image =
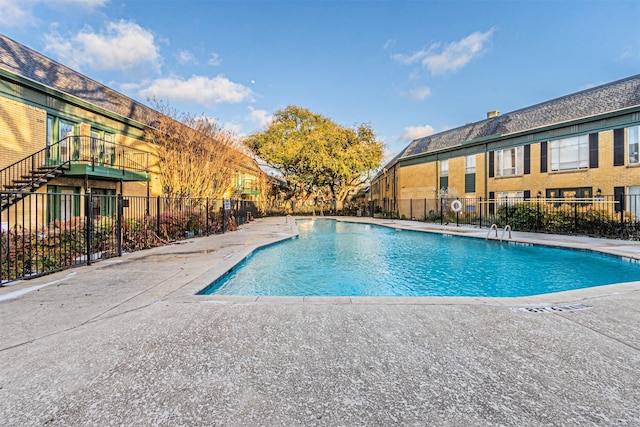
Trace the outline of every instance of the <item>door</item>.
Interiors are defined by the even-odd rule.
[[[75,124],[63,120],[59,120],[58,133],[60,142],[59,145],[59,158],[61,162],[66,162],[70,160],[77,160],[79,157],[79,152],[80,148],[77,139],[75,136]]]
[[[104,163],[104,156],[103,152],[104,148],[103,142],[100,140],[100,133],[96,130],[92,129],[90,135],[90,152],[89,159],[94,165],[95,163],[102,164]],[[102,150],[102,155],[100,154]],[[101,142],[102,142],[102,146],[101,147]]]

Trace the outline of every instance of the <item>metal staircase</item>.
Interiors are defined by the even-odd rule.
[[[66,140],[62,140],[0,170],[0,211],[7,209],[59,176],[64,174],[70,167],[69,145]]]

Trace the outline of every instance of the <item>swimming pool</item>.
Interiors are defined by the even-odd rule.
[[[374,225],[344,222],[325,219],[296,220],[300,233],[298,238],[279,243],[256,251],[232,270],[199,293],[208,295],[295,296],[457,296],[516,297],[543,294],[610,284],[640,280],[640,264],[617,257],[585,251],[526,245],[454,236],[399,230]]]

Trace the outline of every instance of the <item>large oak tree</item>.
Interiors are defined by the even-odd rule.
[[[368,124],[362,124],[354,128],[348,128],[335,123],[327,117],[297,106],[289,106],[276,112],[270,124],[264,131],[252,134],[245,140],[248,146],[271,167],[280,172],[288,184],[289,191],[288,198],[306,199],[312,197],[330,197],[336,201],[339,210],[350,192],[356,189],[369,179],[373,171],[379,167],[382,160],[384,144],[376,140],[375,133]]]

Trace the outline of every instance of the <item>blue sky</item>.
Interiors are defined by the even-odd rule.
[[[347,127],[367,122],[387,145],[387,155],[391,157],[415,138],[484,119],[488,111],[498,110],[504,113],[640,73],[640,1],[630,1],[188,1],[44,0],[0,0],[0,32],[143,103],[153,95],[181,111],[209,116],[240,136],[262,129],[276,110],[295,104],[324,115]]]

